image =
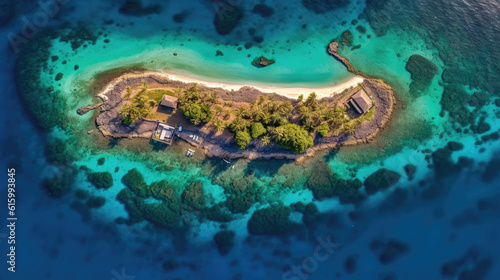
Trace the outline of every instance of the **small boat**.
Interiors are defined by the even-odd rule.
[[[229,159],[223,159],[224,162],[228,164],[232,163],[231,162]]]
[[[192,157],[194,155],[195,151],[191,149],[188,149],[188,150],[186,154],[187,157]]]

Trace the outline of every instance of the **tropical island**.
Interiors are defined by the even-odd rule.
[[[195,147],[202,148],[207,155],[225,158],[270,158],[297,159],[313,155],[315,151],[334,148],[343,145],[353,145],[370,141],[374,138],[390,117],[395,103],[394,90],[383,81],[356,71],[348,61],[337,53],[338,43],[332,42],[328,47],[328,52],[347,67],[350,72],[356,74],[355,78],[340,86],[320,90],[318,93],[299,88],[274,88],[255,86],[219,84],[195,80],[173,74],[155,71],[130,71],[115,78],[97,95],[103,102],[78,109],[80,115],[99,107],[100,111],[96,119],[96,126],[103,135],[118,138],[149,138],[152,145],[169,145],[178,139],[188,142]],[[194,150],[189,150],[187,155],[193,154]]]

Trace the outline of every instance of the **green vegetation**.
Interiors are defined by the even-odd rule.
[[[351,120],[347,114],[344,106],[337,106],[337,102],[329,101],[318,101],[315,93],[311,93],[305,100],[302,94],[293,105],[291,101],[275,101],[274,96],[261,95],[254,102],[244,103],[236,103],[219,100],[218,95],[212,91],[201,90],[195,85],[185,90],[181,90],[177,93],[179,100],[179,107],[187,118],[195,125],[205,124],[215,132],[222,132],[227,128],[234,133],[234,140],[237,147],[244,150],[253,139],[259,139],[263,147],[273,142],[284,148],[292,150],[296,153],[303,153],[314,144],[313,139],[315,135],[326,137],[331,134],[337,135],[341,132],[352,133],[364,121],[373,118],[374,109],[369,112],[360,120]]]
[[[295,124],[286,124],[286,125],[278,127],[274,130],[275,139],[278,144],[283,147],[294,150],[295,153],[302,153],[308,148],[313,146],[313,139],[311,135],[307,131],[301,127]]]
[[[253,122],[250,127],[251,127],[251,137],[254,139],[256,139],[261,136],[265,134],[267,131],[263,125],[259,122]]]
[[[151,90],[148,90],[146,93],[147,97],[151,100],[153,100],[158,104],[160,103],[164,95],[166,95],[175,96],[174,92],[168,90],[162,89],[155,89]]]
[[[87,175],[87,178],[89,182],[97,188],[101,188],[105,189],[110,188],[113,184],[113,179],[111,173],[107,172],[92,172]]]
[[[235,141],[237,146],[241,149],[245,149],[251,140],[251,138],[250,134],[246,131],[238,131],[236,134]]]
[[[300,118],[300,125],[307,130],[311,132],[317,131],[321,136],[325,137],[331,131],[337,131],[350,121],[346,113],[345,107],[318,101],[315,93],[313,91],[307,98],[307,99],[299,104],[298,111]]]
[[[121,108],[121,114],[123,117],[123,123],[127,125],[131,124],[135,121],[145,118],[150,117],[152,113],[152,107],[156,106],[157,102],[149,98],[146,92],[147,90],[147,85],[143,80],[143,87],[140,92],[135,95],[132,99],[131,104],[125,105]],[[126,95],[130,96],[129,88]]]

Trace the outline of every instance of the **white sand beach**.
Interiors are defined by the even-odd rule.
[[[339,84],[329,87],[310,88],[308,87],[287,87],[283,85],[278,86],[262,85],[252,83],[246,84],[230,83],[206,80],[202,80],[198,78],[188,77],[174,72],[169,69],[162,73],[166,75],[169,79],[189,83],[195,83],[202,84],[208,87],[221,88],[228,90],[238,90],[243,87],[248,86],[252,87],[264,93],[274,93],[282,95],[292,99],[295,99],[302,95],[306,98],[310,93],[315,92],[318,98],[331,97],[333,93],[338,93],[349,87],[355,87],[365,79],[359,76],[356,76]]]

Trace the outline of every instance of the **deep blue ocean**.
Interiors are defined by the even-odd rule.
[[[0,35],[4,40],[1,48],[0,157],[1,172],[0,197],[0,279],[96,279],[109,280],[184,279],[337,279],[416,280],[431,279],[500,280],[500,1],[478,0],[304,0],[282,1],[248,0],[197,0],[175,1],[139,0],[82,1],[70,0],[0,0]],[[316,157],[308,167],[284,161],[238,161],[229,169],[219,160],[185,159],[182,144],[158,153],[146,144],[129,140],[102,143],[87,131],[96,128],[92,116],[78,117],[75,109],[96,101],[88,86],[100,72],[121,68],[138,67],[153,70],[170,70],[200,79],[240,84],[294,86],[317,88],[340,84],[354,76],[325,52],[329,41],[341,38],[352,40],[340,50],[357,70],[383,79],[397,91],[398,107],[387,127],[373,143],[336,150]],[[116,221],[129,215],[115,197],[124,186],[120,180],[131,168],[138,168],[149,185],[161,177],[183,188],[196,179],[213,205],[226,199],[227,186],[240,184],[256,187],[255,204],[226,223],[207,221],[201,212],[181,217],[187,226],[184,232],[170,232],[145,221],[130,227]],[[324,167],[341,177],[364,180],[378,169],[391,169],[402,175],[398,183],[357,203],[345,203],[337,196],[318,200],[306,186],[312,176],[327,177]],[[288,206],[297,202],[314,202],[319,212],[311,223],[295,211],[288,218],[301,226],[293,233],[277,236],[248,234],[247,223],[254,211],[272,205]],[[86,179],[81,168],[113,173],[114,186],[108,190],[95,190]],[[47,156],[47,148],[56,138],[70,148],[62,154],[67,165],[54,164]],[[45,178],[60,178],[69,192],[58,199],[41,187]],[[221,254],[213,234],[226,229],[236,233],[228,253]],[[417,74],[407,71],[411,56],[422,55],[436,67],[436,73],[427,78],[426,65],[417,65]],[[106,198],[105,206],[95,209],[79,201],[76,189]],[[252,58],[262,55],[276,59],[276,64],[261,69],[251,66]],[[15,178],[15,213],[9,216],[9,178]],[[65,125],[47,125],[47,120],[61,110]],[[63,79],[47,91],[56,73],[64,74]],[[76,166],[78,171],[66,178],[69,166]],[[15,217],[15,228],[8,228],[9,218]],[[409,164],[417,170],[408,176]],[[353,37],[341,36],[348,29]],[[157,168],[160,161],[169,168]],[[221,20],[231,27],[219,26]],[[97,162],[105,157],[105,165]]]

